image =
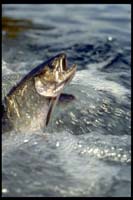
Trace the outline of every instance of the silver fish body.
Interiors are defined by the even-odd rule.
[[[43,63],[35,68],[22,79],[16,86],[12,88],[4,99],[3,111],[2,122],[2,133],[9,131],[13,129],[20,131],[25,131],[30,129],[33,130],[45,128],[48,124],[55,106],[64,88],[72,79],[76,71],[76,65],[74,65],[70,68],[67,68],[66,63],[66,54],[59,54],[53,58],[44,63]]]

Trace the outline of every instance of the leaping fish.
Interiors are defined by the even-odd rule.
[[[11,89],[4,99],[2,107],[3,112],[2,115],[2,133],[10,131],[14,129],[20,131],[43,129],[47,126],[49,122],[55,106],[59,100],[62,94],[61,94],[64,88],[73,78],[76,71],[76,65],[71,65],[73,66],[68,69],[66,59],[66,54],[62,53],[41,64],[28,73],[25,77],[21,79],[19,83]],[[72,95],[64,94],[64,97],[72,97]]]

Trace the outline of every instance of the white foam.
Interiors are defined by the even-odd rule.
[[[125,98],[128,93],[129,95],[129,90],[127,89],[123,86],[116,82],[111,80],[107,80],[106,77],[106,73],[104,73],[97,70],[100,68],[102,68],[103,64],[105,64],[105,62],[101,62],[103,63],[93,64],[86,66],[90,69],[79,71],[77,71],[72,83],[74,83],[80,85],[88,86],[88,87],[92,86],[95,90],[99,90],[106,91],[112,93],[115,97],[120,98]],[[112,75],[113,77],[113,74]]]
[[[2,61],[2,74],[5,74],[3,75],[7,74],[6,75],[11,74],[15,73],[9,68],[9,64],[3,60]]]

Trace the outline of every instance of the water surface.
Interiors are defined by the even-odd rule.
[[[2,96],[4,97],[13,85],[28,72],[40,63],[57,54],[63,52],[67,54],[69,65],[77,63],[78,69],[76,74],[70,85],[64,90],[76,96],[76,100],[71,103],[57,106],[52,120],[48,128],[42,133],[41,131],[33,132],[16,133],[15,130],[2,136],[2,188],[3,196],[16,197],[31,196],[35,197],[52,196],[102,196],[131,196],[131,160],[130,101],[130,83],[131,75],[130,71],[131,43],[131,10],[130,5],[111,5],[101,4],[97,5],[93,4],[89,5],[42,5],[26,4],[19,5],[12,4],[8,5],[3,5],[3,22],[2,47]]]

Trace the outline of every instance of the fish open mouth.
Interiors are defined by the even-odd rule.
[[[38,93],[43,96],[48,97],[55,97],[59,95],[64,88],[72,79],[76,71],[76,64],[72,65],[72,67],[68,68],[67,65],[66,55],[65,54],[61,54],[53,58],[50,63],[47,64],[40,74],[37,74],[35,78],[35,87]]]

